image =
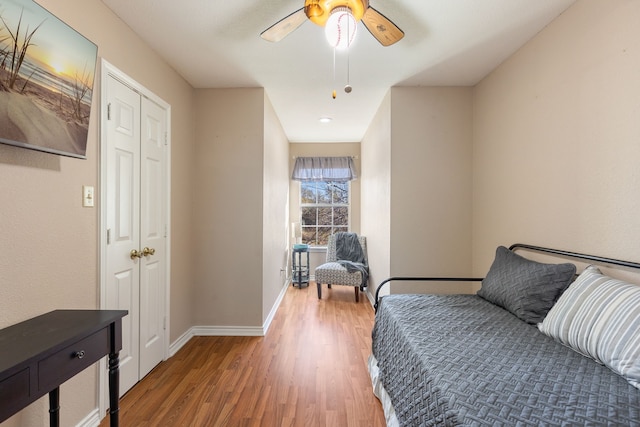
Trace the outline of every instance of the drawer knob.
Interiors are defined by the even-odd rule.
[[[80,350],[80,351],[75,352],[73,356],[78,359],[80,359],[84,358],[85,354],[85,352],[84,350]]]

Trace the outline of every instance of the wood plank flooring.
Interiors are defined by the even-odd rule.
[[[350,426],[373,427],[386,425],[380,403],[373,394],[366,364],[371,348],[371,332],[374,316],[372,307],[363,293],[356,304],[352,287],[335,286],[330,290],[323,286],[323,299],[318,301],[315,283],[301,290],[290,286],[265,337],[194,337],[174,356],[157,367],[120,400],[120,426],[328,426],[335,427]],[[109,421],[108,415],[99,426],[106,427]]]

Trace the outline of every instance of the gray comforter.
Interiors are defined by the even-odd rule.
[[[390,397],[401,426],[451,426],[455,425],[528,426],[640,426],[640,392],[608,368],[558,343],[506,311],[474,295],[390,295],[382,299],[373,331],[373,353],[377,360],[383,385]]]

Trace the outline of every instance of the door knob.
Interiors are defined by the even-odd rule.
[[[155,250],[156,249],[152,248],[145,247],[144,249],[143,247],[142,253],[141,251],[142,256],[146,256],[153,255],[155,254]]]
[[[141,258],[143,255],[143,253],[138,251],[139,250],[133,249],[130,252],[130,258],[133,260],[135,260],[135,258]]]

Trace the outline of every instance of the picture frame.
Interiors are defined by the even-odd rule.
[[[0,0],[0,143],[76,158],[86,159],[87,142],[97,61],[98,46],[89,40],[32,0]]]

